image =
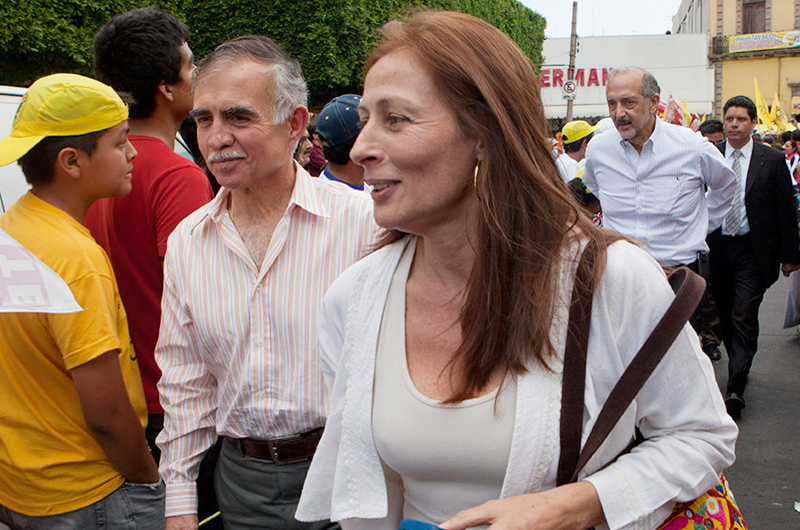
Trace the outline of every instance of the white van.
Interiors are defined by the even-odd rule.
[[[18,164],[14,163],[0,168],[0,213],[6,211],[18,199],[27,192],[30,187],[25,180],[24,176]],[[10,133],[14,118],[21,99],[27,89],[19,87],[5,86],[0,85],[0,139],[5,137]]]

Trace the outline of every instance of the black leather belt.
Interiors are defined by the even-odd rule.
[[[292,436],[267,440],[258,440],[246,438],[241,439],[229,437],[225,437],[226,441],[241,451],[244,455],[259,459],[271,461],[278,465],[310,460],[314,454],[323,432],[323,428],[321,427],[307,432]]]

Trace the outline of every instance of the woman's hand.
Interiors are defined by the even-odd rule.
[[[605,521],[604,516],[597,492],[591,483],[582,481],[553,489],[545,492],[522,495],[487,502],[479,506],[459,512],[452,518],[439,526],[446,530],[463,530],[474,526],[489,525],[490,530],[585,530]]]

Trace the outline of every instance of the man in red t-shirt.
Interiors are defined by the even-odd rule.
[[[153,6],[115,16],[100,29],[94,40],[94,76],[119,91],[130,94],[134,101],[130,107],[130,140],[140,155],[133,162],[132,193],[124,198],[98,200],[88,212],[86,222],[94,237],[109,255],[118,280],[121,298],[127,310],[132,340],[139,361],[149,416],[147,433],[148,442],[157,461],[160,453],[154,442],[164,420],[156,385],[161,375],[153,355],[159,331],[163,277],[162,265],[169,235],[180,221],[212,198],[211,187],[204,172],[191,161],[173,152],[175,138],[180,124],[192,108],[191,75],[194,68],[192,53],[187,43],[189,32],[185,24],[169,14]]]

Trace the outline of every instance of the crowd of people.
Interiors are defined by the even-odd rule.
[[[32,189],[0,219],[0,227],[64,279],[83,311],[72,313],[0,313],[0,521],[12,528],[269,529],[397,529],[404,517],[454,530],[470,528],[563,530],[658,528],[678,502],[689,502],[720,483],[720,473],[733,462],[748,375],[757,350],[759,305],[768,286],[800,267],[795,192],[799,154],[791,134],[783,143],[785,155],[752,139],[757,109],[746,96],[727,101],[721,121],[707,120],[697,133],[656,118],[661,89],[651,73],[632,66],[611,71],[607,87],[609,118],[594,126],[579,120],[563,126],[563,153],[554,156],[535,73],[524,53],[503,33],[480,19],[460,13],[424,11],[387,23],[365,66],[364,95],[344,94],[327,103],[310,126],[307,87],[299,63],[268,37],[242,36],[222,43],[195,66],[185,23],[150,6],[114,16],[94,39],[94,77],[57,73],[34,82],[21,103],[11,135],[0,142],[0,165],[18,161]],[[575,332],[574,306],[589,306],[581,421],[584,443],[618,381],[675,297],[666,276],[681,266],[709,280],[706,296],[598,450],[571,482],[560,477],[565,351]],[[724,398],[712,373],[721,342],[730,357]],[[195,162],[173,152],[178,131]]]

